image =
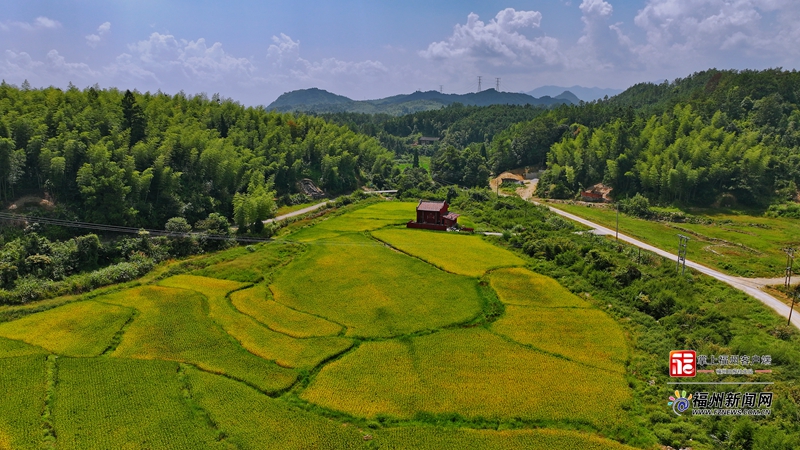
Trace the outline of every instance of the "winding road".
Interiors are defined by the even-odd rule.
[[[685,262],[686,266],[726,283],[735,288],[740,290],[757,299],[774,310],[782,317],[788,318],[790,313],[790,307],[774,297],[760,289],[765,286],[771,284],[782,284],[783,278],[770,279],[756,278],[744,278],[728,275],[687,259]],[[614,235],[615,231],[572,214],[547,205],[546,206],[554,213],[589,227],[597,234],[604,235]],[[619,239],[635,246],[652,252],[673,261],[677,261],[677,255],[665,251],[626,235],[619,233]],[[800,313],[793,313],[790,321],[795,327],[800,328]],[[537,206],[542,204],[533,201]],[[792,280],[794,284],[800,280]]]

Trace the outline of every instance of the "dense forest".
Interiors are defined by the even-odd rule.
[[[246,108],[230,100],[202,95],[134,93],[94,87],[81,90],[71,85],[65,92],[58,88],[32,89],[25,84],[20,88],[4,83],[0,87],[0,200],[7,203],[24,194],[46,194],[72,218],[108,224],[162,228],[170,217],[182,217],[192,224],[216,212],[247,224],[270,216],[274,209],[274,198],[297,193],[297,180],[310,178],[331,194],[343,193],[371,181],[382,184],[393,176],[393,157],[377,140],[313,117],[268,112],[261,108]]]
[[[496,170],[521,164],[543,163],[546,157],[547,169],[537,192],[543,196],[570,198],[582,189],[601,182],[613,187],[615,198],[625,198],[640,193],[652,201],[666,204],[675,202],[703,206],[738,203],[756,205],[795,198],[800,180],[800,129],[800,74],[777,69],[762,71],[706,71],[669,83],[636,85],[612,99],[575,108],[561,108],[529,122],[517,125],[495,139],[488,154]]]

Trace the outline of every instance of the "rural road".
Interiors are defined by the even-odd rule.
[[[757,299],[774,310],[784,318],[788,318],[790,309],[787,305],[759,288],[777,279],[777,284],[782,284],[783,278],[773,279],[750,279],[737,277],[725,274],[692,261],[686,260],[686,266],[724,282],[736,288]],[[593,229],[596,234],[605,235],[614,235],[615,231],[559,209],[546,205],[552,212],[582,224]],[[673,261],[677,261],[677,255],[662,250],[638,240],[620,233],[619,239],[638,247],[652,252]],[[800,329],[800,314],[794,313],[791,319],[792,324]]]
[[[266,224],[282,220],[314,211],[321,208],[329,202],[327,200],[322,202],[302,209],[269,219],[262,221]]]

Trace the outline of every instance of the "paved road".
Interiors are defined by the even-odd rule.
[[[790,309],[787,305],[760,289],[771,279],[750,279],[737,277],[725,274],[692,261],[686,260],[686,266],[724,282],[740,290],[757,299],[774,310],[784,318],[788,318]],[[606,235],[614,235],[615,231],[559,209],[546,205],[552,212],[592,228],[597,234]],[[673,261],[677,261],[677,255],[659,249],[636,239],[620,233],[619,239],[646,250],[650,251]],[[791,322],[795,327],[800,328],[800,313],[796,312],[792,316]],[[782,284],[782,279],[778,279],[778,284]]]
[[[322,202],[299,210],[269,219],[263,221],[265,224],[282,220],[314,211],[321,208],[329,202],[327,200]]]

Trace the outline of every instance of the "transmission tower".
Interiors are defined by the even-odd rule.
[[[481,81],[482,77],[480,76],[478,76],[478,92],[481,92]]]
[[[496,78],[496,91],[499,92],[500,90],[500,77]]]
[[[443,85],[440,85],[440,93],[443,93]]]
[[[685,266],[687,247],[689,237],[679,234],[678,235],[679,239],[678,256],[676,270],[681,270],[682,276],[685,272]]]

